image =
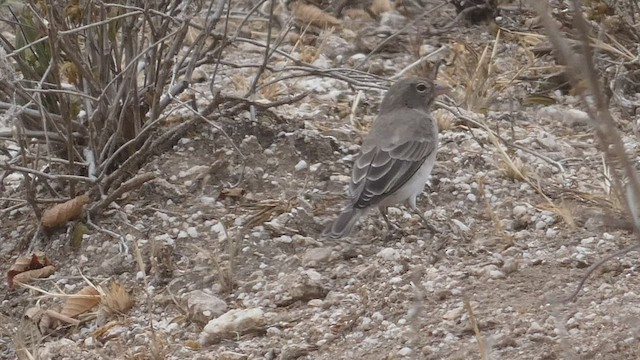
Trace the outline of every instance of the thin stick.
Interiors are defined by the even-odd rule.
[[[463,300],[464,306],[467,312],[475,335],[479,350],[481,359],[486,360],[488,357],[487,349],[486,349],[484,340],[480,331],[478,323],[470,303],[469,299],[465,296]]]

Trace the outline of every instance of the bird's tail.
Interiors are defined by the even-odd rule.
[[[335,221],[325,228],[321,236],[323,238],[338,239],[347,236],[351,233],[353,227],[357,222],[359,218],[363,215],[365,209],[361,209],[350,207],[346,207],[340,214]]]

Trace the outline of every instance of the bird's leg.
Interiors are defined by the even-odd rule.
[[[417,207],[416,202],[416,197],[412,197],[407,200],[407,206],[412,210],[422,219],[423,223],[428,230],[433,234],[437,232],[437,229],[433,226],[430,223],[425,217],[422,213]]]
[[[387,207],[381,207],[383,206],[379,207],[379,210],[387,226],[387,231],[389,232],[398,227],[393,224],[392,224],[388,218],[387,211]]]
[[[387,208],[385,207],[379,207],[380,212],[382,215],[384,219],[387,226],[387,232],[386,236],[387,240],[390,240],[394,238],[399,233],[400,237],[408,235],[407,234],[407,233],[401,229],[398,225],[394,224],[388,219],[387,212]]]

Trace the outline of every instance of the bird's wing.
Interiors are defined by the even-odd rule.
[[[422,138],[410,140],[399,144],[392,144],[370,147],[354,162],[350,192],[353,199],[353,207],[358,208],[363,208],[374,205],[403,186],[416,172],[436,149],[436,139]]]

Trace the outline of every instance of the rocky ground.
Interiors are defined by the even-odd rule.
[[[55,275],[34,285],[53,293],[75,293],[90,279],[94,284],[122,282],[136,302],[127,313],[101,322],[94,319],[38,337],[23,315],[27,307],[60,303],[62,299],[23,289],[11,290],[3,282],[0,309],[0,358],[16,358],[16,347],[24,346],[39,359],[479,359],[636,359],[640,357],[640,282],[636,276],[638,251],[611,260],[594,272],[573,302],[561,301],[572,293],[590,266],[605,256],[631,245],[635,240],[621,214],[594,138],[575,94],[559,89],[544,92],[554,104],[532,101],[531,94],[540,92],[558,68],[552,55],[533,55],[532,47],[545,45],[541,29],[531,30],[531,13],[514,7],[504,7],[496,24],[504,27],[498,36],[495,25],[459,23],[444,35],[401,37],[400,49],[390,49],[367,60],[368,69],[385,78],[393,76],[424,54],[443,48],[439,56],[446,61],[438,77],[455,89],[444,104],[458,105],[463,117],[442,109],[435,111],[441,130],[440,150],[431,181],[418,205],[438,231],[432,235],[415,214],[403,207],[389,209],[391,219],[405,231],[387,234],[380,216],[374,212],[360,222],[351,238],[339,241],[322,241],[317,238],[325,223],[335,216],[343,204],[352,158],[357,154],[362,135],[375,116],[383,91],[364,90],[352,115],[351,110],[358,93],[341,80],[313,77],[289,80],[263,97],[313,91],[305,100],[259,114],[254,122],[248,114],[219,122],[217,129],[206,123],[180,140],[170,153],[161,154],[140,171],[156,173],[157,179],[121,198],[95,223],[105,231],[88,231],[79,249],[73,249],[64,230],[51,233],[39,246],[57,267]],[[36,221],[27,206],[2,213],[0,267],[5,273],[31,240]],[[351,48],[346,24],[343,30],[320,35],[312,64],[321,68],[349,67],[365,59],[367,52]],[[640,143],[633,130],[635,119],[613,101],[612,109],[629,152],[635,155]],[[224,69],[220,76],[224,90],[241,92],[254,70]],[[411,29],[424,34],[427,27],[443,27],[456,15],[453,6],[440,9],[441,19],[424,18]],[[396,11],[369,24],[397,31],[411,20]],[[236,62],[261,63],[261,49],[244,44],[236,48]],[[301,57],[308,48],[286,43],[281,50]],[[518,147],[499,146],[489,130]],[[8,193],[17,187],[18,179],[11,177],[4,180]],[[194,94],[205,94],[209,84],[194,84]],[[209,101],[204,95],[197,99],[201,107]],[[420,65],[409,74],[427,71]],[[200,69],[208,77],[211,67]]]

